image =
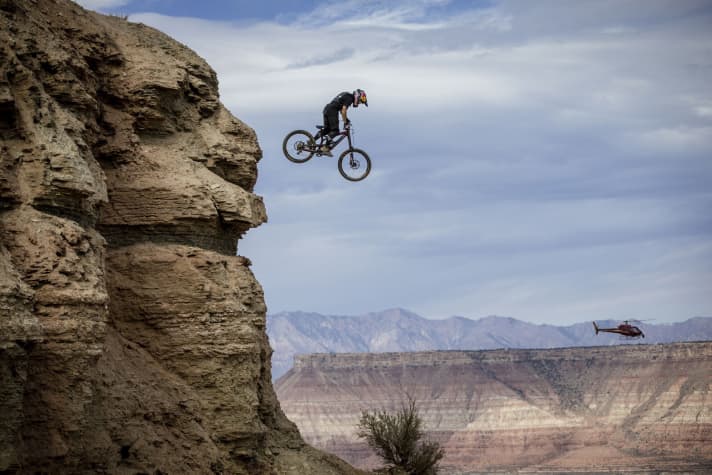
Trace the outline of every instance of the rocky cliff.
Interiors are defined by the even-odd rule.
[[[540,350],[510,350],[359,354],[322,354],[298,356],[295,367],[277,381],[275,386],[284,411],[299,427],[305,439],[362,467],[374,467],[379,462],[355,436],[355,428],[362,409],[397,410],[409,395],[416,399],[429,436],[441,442],[447,452],[443,464],[446,473],[475,473],[491,471],[511,471],[557,473],[651,473],[669,472],[712,473],[712,342],[659,345],[638,345]]]
[[[89,13],[68,0],[0,0],[0,473],[310,473],[339,474],[355,472],[341,461],[305,445],[293,424],[281,412],[270,379],[270,349],[265,331],[265,307],[262,290],[249,268],[250,260],[235,255],[239,236],[267,219],[262,199],[252,193],[261,152],[254,131],[233,116],[219,103],[217,76],[199,56],[156,30],[118,18]]]

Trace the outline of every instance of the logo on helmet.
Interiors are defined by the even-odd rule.
[[[365,104],[366,108],[368,105],[367,96],[365,91],[360,89],[357,89],[354,93],[354,105],[356,108],[360,104]]]

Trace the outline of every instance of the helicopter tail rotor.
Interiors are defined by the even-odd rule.
[[[596,323],[597,322],[593,322],[593,325],[595,330],[596,336],[599,332],[599,329]]]

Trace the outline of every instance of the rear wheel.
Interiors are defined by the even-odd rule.
[[[350,181],[360,181],[367,177],[371,169],[371,161],[367,154],[363,150],[357,149],[348,149],[339,156],[338,167],[341,174],[344,178]]]
[[[303,163],[309,160],[314,154],[316,148],[316,144],[315,140],[311,134],[304,130],[295,130],[287,135],[283,142],[283,152],[287,159],[296,163]]]

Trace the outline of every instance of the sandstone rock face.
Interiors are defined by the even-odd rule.
[[[299,356],[293,369],[276,382],[275,387],[285,413],[295,421],[305,439],[317,447],[328,450],[361,467],[376,467],[379,462],[354,434],[361,410],[371,409],[397,410],[409,394],[415,397],[429,435],[443,444],[447,454],[443,461],[444,473],[516,472],[573,473],[653,473],[669,472],[712,473],[712,352],[712,342],[655,345],[638,345],[540,350],[510,350],[361,354],[320,354]]]
[[[149,27],[85,11],[68,0],[0,0],[0,473],[284,473],[345,474],[358,472],[339,460],[305,445],[295,427],[281,412],[270,379],[270,349],[265,332],[265,307],[262,290],[249,269],[249,260],[235,255],[240,236],[267,219],[262,199],[252,193],[261,152],[254,131],[231,115],[218,101],[216,74],[193,52]]]

